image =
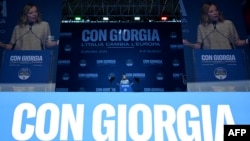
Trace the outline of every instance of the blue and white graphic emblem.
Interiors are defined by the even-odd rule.
[[[29,78],[31,75],[31,70],[28,68],[22,68],[18,71],[18,75],[19,79],[24,80],[30,79]]]
[[[227,73],[226,69],[223,68],[223,67],[219,67],[214,70],[214,75],[217,79],[222,80],[223,80],[227,77]]]

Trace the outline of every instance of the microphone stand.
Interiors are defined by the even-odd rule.
[[[14,50],[17,42],[19,40],[29,33],[31,31],[31,27],[30,26],[29,30],[17,39],[16,40],[14,44],[12,46],[11,50]]]
[[[226,36],[218,30],[217,31],[216,24],[217,24],[216,21],[211,22],[213,23],[214,29],[215,30],[220,34],[227,39],[228,39],[232,49],[235,49],[235,44],[232,42],[230,38]]]
[[[208,38],[216,29],[214,28],[211,32],[204,37],[201,44],[201,49],[203,49],[203,44],[204,40]]]
[[[203,44],[204,40],[208,38],[216,29],[216,21],[212,21],[212,22],[214,29],[208,34],[203,38],[201,45],[201,49],[203,49]]]
[[[44,50],[44,47],[42,41],[32,30],[33,23],[29,23],[30,27],[30,30],[33,35],[38,39],[40,40],[41,49]]]
[[[109,78],[110,84],[110,93],[112,90],[112,83],[115,79],[115,77],[114,76],[110,76]]]
[[[235,49],[235,44],[233,43],[232,42],[230,38],[226,36],[218,30],[216,28],[216,31],[224,37],[228,39],[232,49]]]

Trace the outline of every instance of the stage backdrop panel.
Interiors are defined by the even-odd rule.
[[[183,74],[185,74],[185,68],[182,41],[181,23],[175,22],[144,23],[140,22],[126,22],[122,23],[116,22],[92,22],[90,23],[62,23],[61,28],[60,45],[58,61],[58,66],[56,86],[56,91],[94,91],[98,92],[113,91],[119,91],[119,85],[117,85],[121,78],[122,74],[125,74],[133,85],[131,85],[132,91],[141,91],[148,92],[152,91],[156,92],[169,91],[186,91],[185,81],[183,84]]]

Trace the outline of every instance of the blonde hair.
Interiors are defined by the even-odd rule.
[[[221,12],[216,4],[211,2],[207,2],[203,4],[201,9],[200,16],[200,23],[205,26],[212,22],[209,18],[208,15],[209,8],[213,5],[215,6],[219,13],[219,17],[218,21],[221,22],[223,22],[224,21],[224,17],[222,12]]]
[[[42,17],[40,12],[38,6],[34,4],[26,4],[23,8],[20,14],[19,19],[19,23],[18,21],[19,26],[23,26],[29,24],[29,22],[27,18],[27,15],[30,10],[32,7],[36,7],[38,13],[38,17],[36,23],[40,23],[42,21]]]

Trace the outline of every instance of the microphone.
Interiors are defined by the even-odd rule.
[[[32,27],[34,23],[32,22],[29,23],[29,28],[31,32],[36,38],[40,40],[41,49],[44,50],[44,48],[42,40],[32,31]]]
[[[216,23],[216,21],[212,21],[212,23],[215,30],[216,28],[217,21]]]
[[[31,31],[31,27],[30,26],[29,30],[17,39],[16,39],[14,44],[12,46],[11,50],[14,50],[17,42],[19,40],[22,38]]]
[[[29,29],[32,30],[32,27],[34,23],[33,22],[29,22]]]

